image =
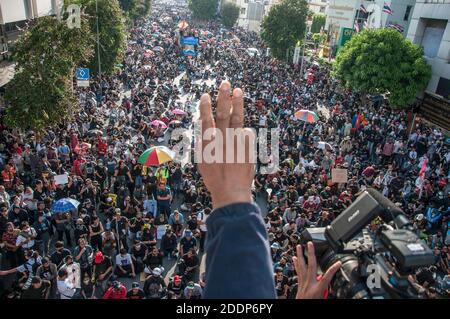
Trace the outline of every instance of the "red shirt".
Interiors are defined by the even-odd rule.
[[[75,174],[79,176],[81,176],[82,175],[81,166],[85,161],[86,160],[80,159],[82,160],[76,159],[75,159],[73,163],[73,169]]]
[[[103,299],[126,299],[126,289],[122,284],[118,290],[111,287],[108,289],[103,297]]]
[[[98,140],[98,144],[97,146],[98,150],[98,154],[101,155],[105,155],[107,153],[108,145],[105,141],[104,143],[100,137]]]

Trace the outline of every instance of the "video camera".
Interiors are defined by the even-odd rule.
[[[410,221],[397,206],[374,189],[367,189],[326,228],[308,228],[301,233],[300,243],[304,245],[309,241],[313,242],[320,267],[323,272],[336,262],[341,260],[342,266],[331,283],[331,293],[337,298],[370,299],[405,298],[424,298],[424,294],[418,291],[409,277],[416,268],[431,265],[435,263],[434,255],[428,246],[422,242],[414,232]],[[375,231],[366,227],[378,216],[384,221]]]

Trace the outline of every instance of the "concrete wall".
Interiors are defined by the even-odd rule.
[[[442,0],[438,3],[430,3],[430,1],[418,0],[415,6],[412,19],[409,26],[407,34],[407,38],[416,44],[421,45],[427,21],[427,19],[437,19],[446,21],[444,32],[436,56],[431,58],[425,57],[432,68],[432,77],[426,89],[428,92],[435,93],[437,88],[440,77],[450,79],[450,0]],[[444,1],[447,3],[442,3]]]

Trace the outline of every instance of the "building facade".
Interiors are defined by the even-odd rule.
[[[240,8],[240,12],[239,17],[237,23],[238,26],[250,31],[259,32],[260,30],[260,26],[264,17],[269,11],[271,6],[272,6],[279,2],[279,0],[225,0],[228,2],[234,3]]]
[[[430,65],[431,65],[433,74],[426,91],[450,100],[450,0],[417,0],[412,16],[412,20],[407,32],[407,38],[414,43],[423,47],[424,51],[424,55]]]
[[[426,89],[420,97],[421,101],[419,111],[419,113],[422,117],[435,124],[436,124],[450,132],[450,0],[417,0],[412,15],[412,19],[407,32],[407,38],[417,45],[421,46],[424,51],[424,56],[432,69],[432,75]]]
[[[408,29],[414,7],[416,0],[371,0],[328,0],[328,5],[326,8],[326,21],[325,28],[331,36],[332,44],[338,43],[342,33],[343,29],[363,29],[366,25],[370,28],[380,28],[394,26],[405,36]],[[382,11],[385,4],[389,6],[392,10],[391,14]],[[362,4],[366,11],[362,10]]]
[[[308,0],[308,4],[309,10],[315,14],[325,14],[326,12],[329,1],[327,0]]]
[[[21,28],[25,26],[27,21],[45,16],[56,15],[58,11],[58,8],[62,8],[63,4],[63,0],[0,0],[0,60],[8,54],[10,46],[12,45],[19,35],[21,31]]]

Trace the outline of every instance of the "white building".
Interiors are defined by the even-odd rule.
[[[316,14],[325,14],[328,4],[329,1],[327,0],[308,0],[308,6],[310,11]]]
[[[234,3],[240,8],[240,12],[239,17],[237,23],[238,26],[250,31],[259,32],[260,28],[263,18],[268,12],[271,6],[279,2],[279,0],[225,0],[228,2]]]
[[[326,7],[326,21],[325,28],[332,36],[333,44],[338,42],[343,27],[344,28],[354,29],[356,20],[361,30],[366,20],[370,28],[376,28],[387,27],[391,25],[397,25],[405,37],[412,15],[412,13],[416,0],[353,0],[328,0],[328,7]],[[385,3],[392,9],[393,13],[389,14],[382,11]],[[366,14],[361,8],[361,4],[366,8]]]
[[[450,100],[450,0],[418,0],[412,14],[412,19],[406,37],[414,43],[423,47],[425,57],[431,66],[433,73],[427,88],[427,92],[437,94]]]
[[[425,58],[431,66],[432,70],[432,75],[423,95],[419,113],[428,120],[450,131],[450,0],[417,0],[412,15],[412,19],[407,32],[407,38],[414,43],[423,47]]]
[[[50,15],[57,15],[57,8],[62,8],[63,0],[0,0],[0,59],[1,61],[1,56],[7,54],[8,48],[17,38],[20,33],[20,28],[24,26],[28,20]]]

